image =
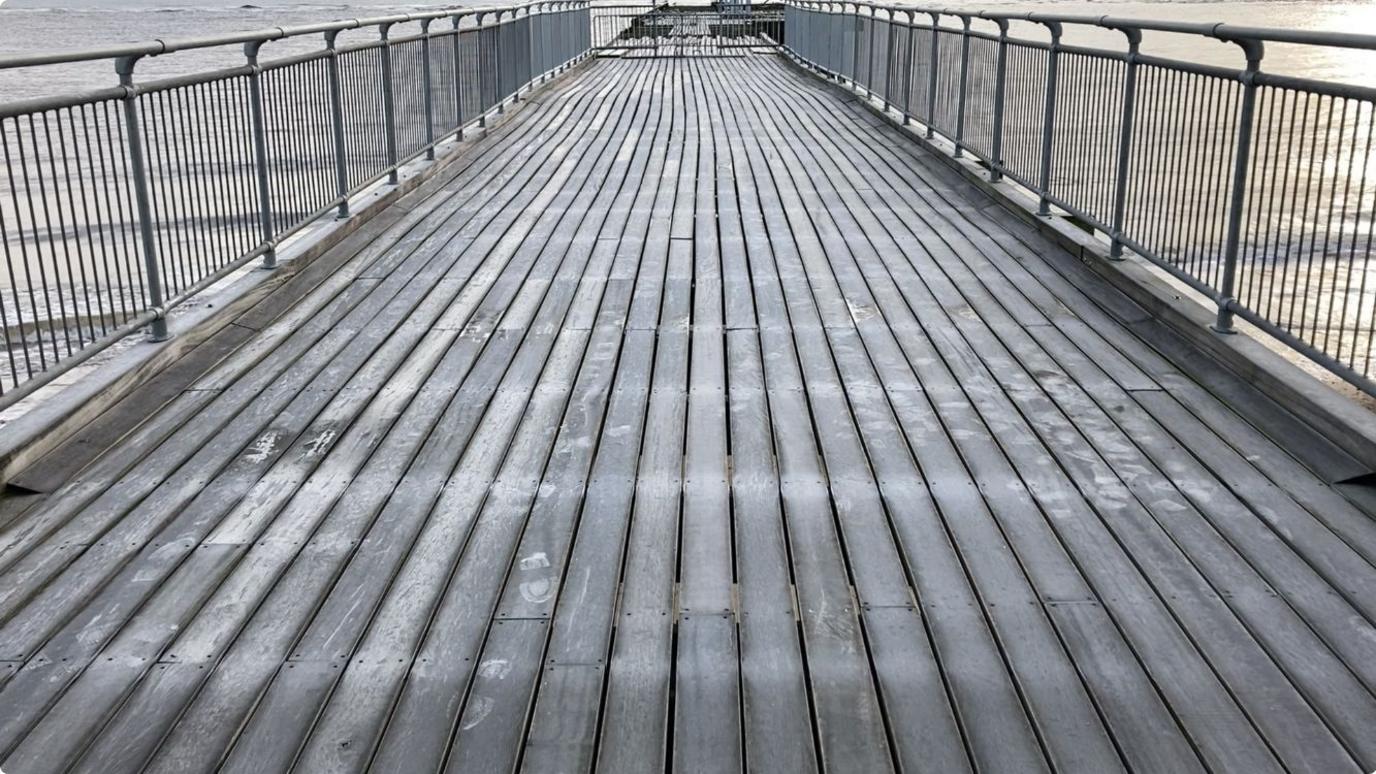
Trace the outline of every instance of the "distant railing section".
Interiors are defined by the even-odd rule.
[[[969,13],[905,6],[787,0],[785,49],[801,61],[856,88],[954,143],[956,156],[969,154],[987,166],[991,179],[1009,178],[1037,195],[1042,215],[1057,207],[1107,236],[1114,258],[1130,249],[1214,300],[1217,306],[1216,331],[1231,332],[1236,314],[1369,393],[1375,394],[1376,266],[1371,260],[1376,219],[1376,146],[1372,145],[1376,88],[1272,75],[1261,69],[1266,42],[1376,50],[1376,37],[1045,14]],[[1139,50],[1143,30],[1197,35],[1238,45],[1246,64],[1236,70],[1150,56]],[[1125,50],[1083,48],[1061,42],[1068,25],[1091,25],[1123,33]],[[1031,22],[1046,31],[1043,41],[1009,35],[1011,21]]]
[[[603,51],[617,51],[632,55],[673,56],[704,56],[740,54],[752,47],[773,45],[783,37],[783,10],[778,6],[762,8],[739,4],[725,4],[702,6],[642,3],[638,4],[594,5],[591,10],[593,46]]]
[[[0,182],[0,241],[4,262],[0,299],[6,358],[0,362],[0,406],[9,405],[114,340],[147,325],[155,338],[167,337],[166,311],[257,257],[271,267],[282,239],[332,212],[347,218],[350,196],[384,179],[396,183],[399,166],[423,155],[433,158],[436,145],[590,52],[589,4],[573,0],[499,8],[445,10],[200,39],[125,46],[97,51],[0,59],[0,69],[30,67],[41,78],[45,67],[78,61],[113,60],[119,85],[87,93],[0,104],[0,149],[5,167]],[[227,45],[243,45],[243,66],[144,83],[136,78],[137,64],[146,57]],[[318,35],[320,49],[271,61],[259,59],[273,41]]]

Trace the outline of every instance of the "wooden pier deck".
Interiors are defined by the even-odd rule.
[[[0,536],[0,766],[6,772],[680,771],[1355,772],[1376,768],[1376,520],[1227,406],[1246,386],[1222,376],[1206,388],[1155,338],[1143,312],[873,114],[768,54],[736,57],[599,59],[541,91],[457,163],[320,258],[29,472],[55,483]]]

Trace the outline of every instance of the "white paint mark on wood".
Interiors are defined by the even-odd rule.
[[[246,461],[254,464],[258,464],[266,461],[276,448],[279,437],[278,431],[269,431],[256,440],[245,457]]]
[[[528,556],[520,559],[519,566],[522,571],[530,571],[549,567],[550,563],[545,552],[536,552]]]
[[[490,713],[494,705],[494,700],[486,696],[474,696],[470,702],[469,709],[461,726],[462,730],[469,730],[480,724]]]
[[[323,455],[333,441],[337,436],[337,432],[333,429],[326,429],[306,444],[306,457],[319,457]]]
[[[522,582],[519,587],[520,594],[527,602],[536,603],[542,603],[547,601],[553,596],[554,586],[550,579],[546,578]]]
[[[504,679],[509,673],[511,669],[511,664],[509,660],[505,659],[489,659],[480,663],[478,671],[479,676],[485,679],[498,680]]]

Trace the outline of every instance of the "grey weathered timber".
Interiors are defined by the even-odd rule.
[[[142,400],[124,399],[15,480],[35,483],[0,526],[0,765],[7,771],[533,771],[1370,771],[1376,762],[1376,528],[1369,499],[1329,480],[1356,463],[1275,403],[1241,416],[1231,405],[1250,389],[1035,229],[1011,217],[896,128],[771,53],[669,58],[628,52],[592,63],[524,99],[466,150],[467,157],[358,230],[155,377]]]

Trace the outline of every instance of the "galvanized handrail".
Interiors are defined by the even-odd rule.
[[[992,181],[1008,179],[1036,195],[1041,216],[1059,210],[1101,234],[1113,259],[1131,250],[1214,301],[1216,332],[1232,334],[1238,316],[1371,395],[1376,393],[1376,265],[1372,261],[1376,207],[1376,88],[1266,73],[1261,68],[1267,42],[1376,51],[1376,36],[1061,14],[978,12],[854,1],[786,0],[784,51],[805,65],[860,91],[952,143],[956,155],[970,155],[985,166]],[[1141,53],[1144,31],[1195,35],[1235,44],[1246,66],[1231,69]],[[1126,37],[1125,50],[1066,45],[1062,31],[1073,26],[1114,29]],[[1047,31],[1046,41],[1009,35],[1010,21],[1035,23]],[[988,22],[998,31],[971,29],[974,21]]]
[[[349,198],[381,180],[396,185],[400,166],[422,156],[433,160],[436,146],[516,99],[528,88],[588,56],[592,48],[587,0],[552,0],[519,5],[438,10],[180,40],[162,40],[92,50],[0,57],[0,70],[111,60],[118,76],[117,86],[0,104],[0,241],[5,273],[0,278],[0,311],[9,360],[0,363],[0,409],[12,404],[114,342],[146,326],[155,340],[167,338],[167,312],[257,257],[272,269],[282,240],[330,213],[349,218]],[[174,52],[242,45],[243,66],[147,81],[135,78],[141,60]],[[318,35],[321,49],[271,61],[259,59],[266,43]],[[340,46],[339,35],[350,30],[374,33],[372,39]],[[408,22],[419,26],[419,34],[393,35],[391,30]]]

